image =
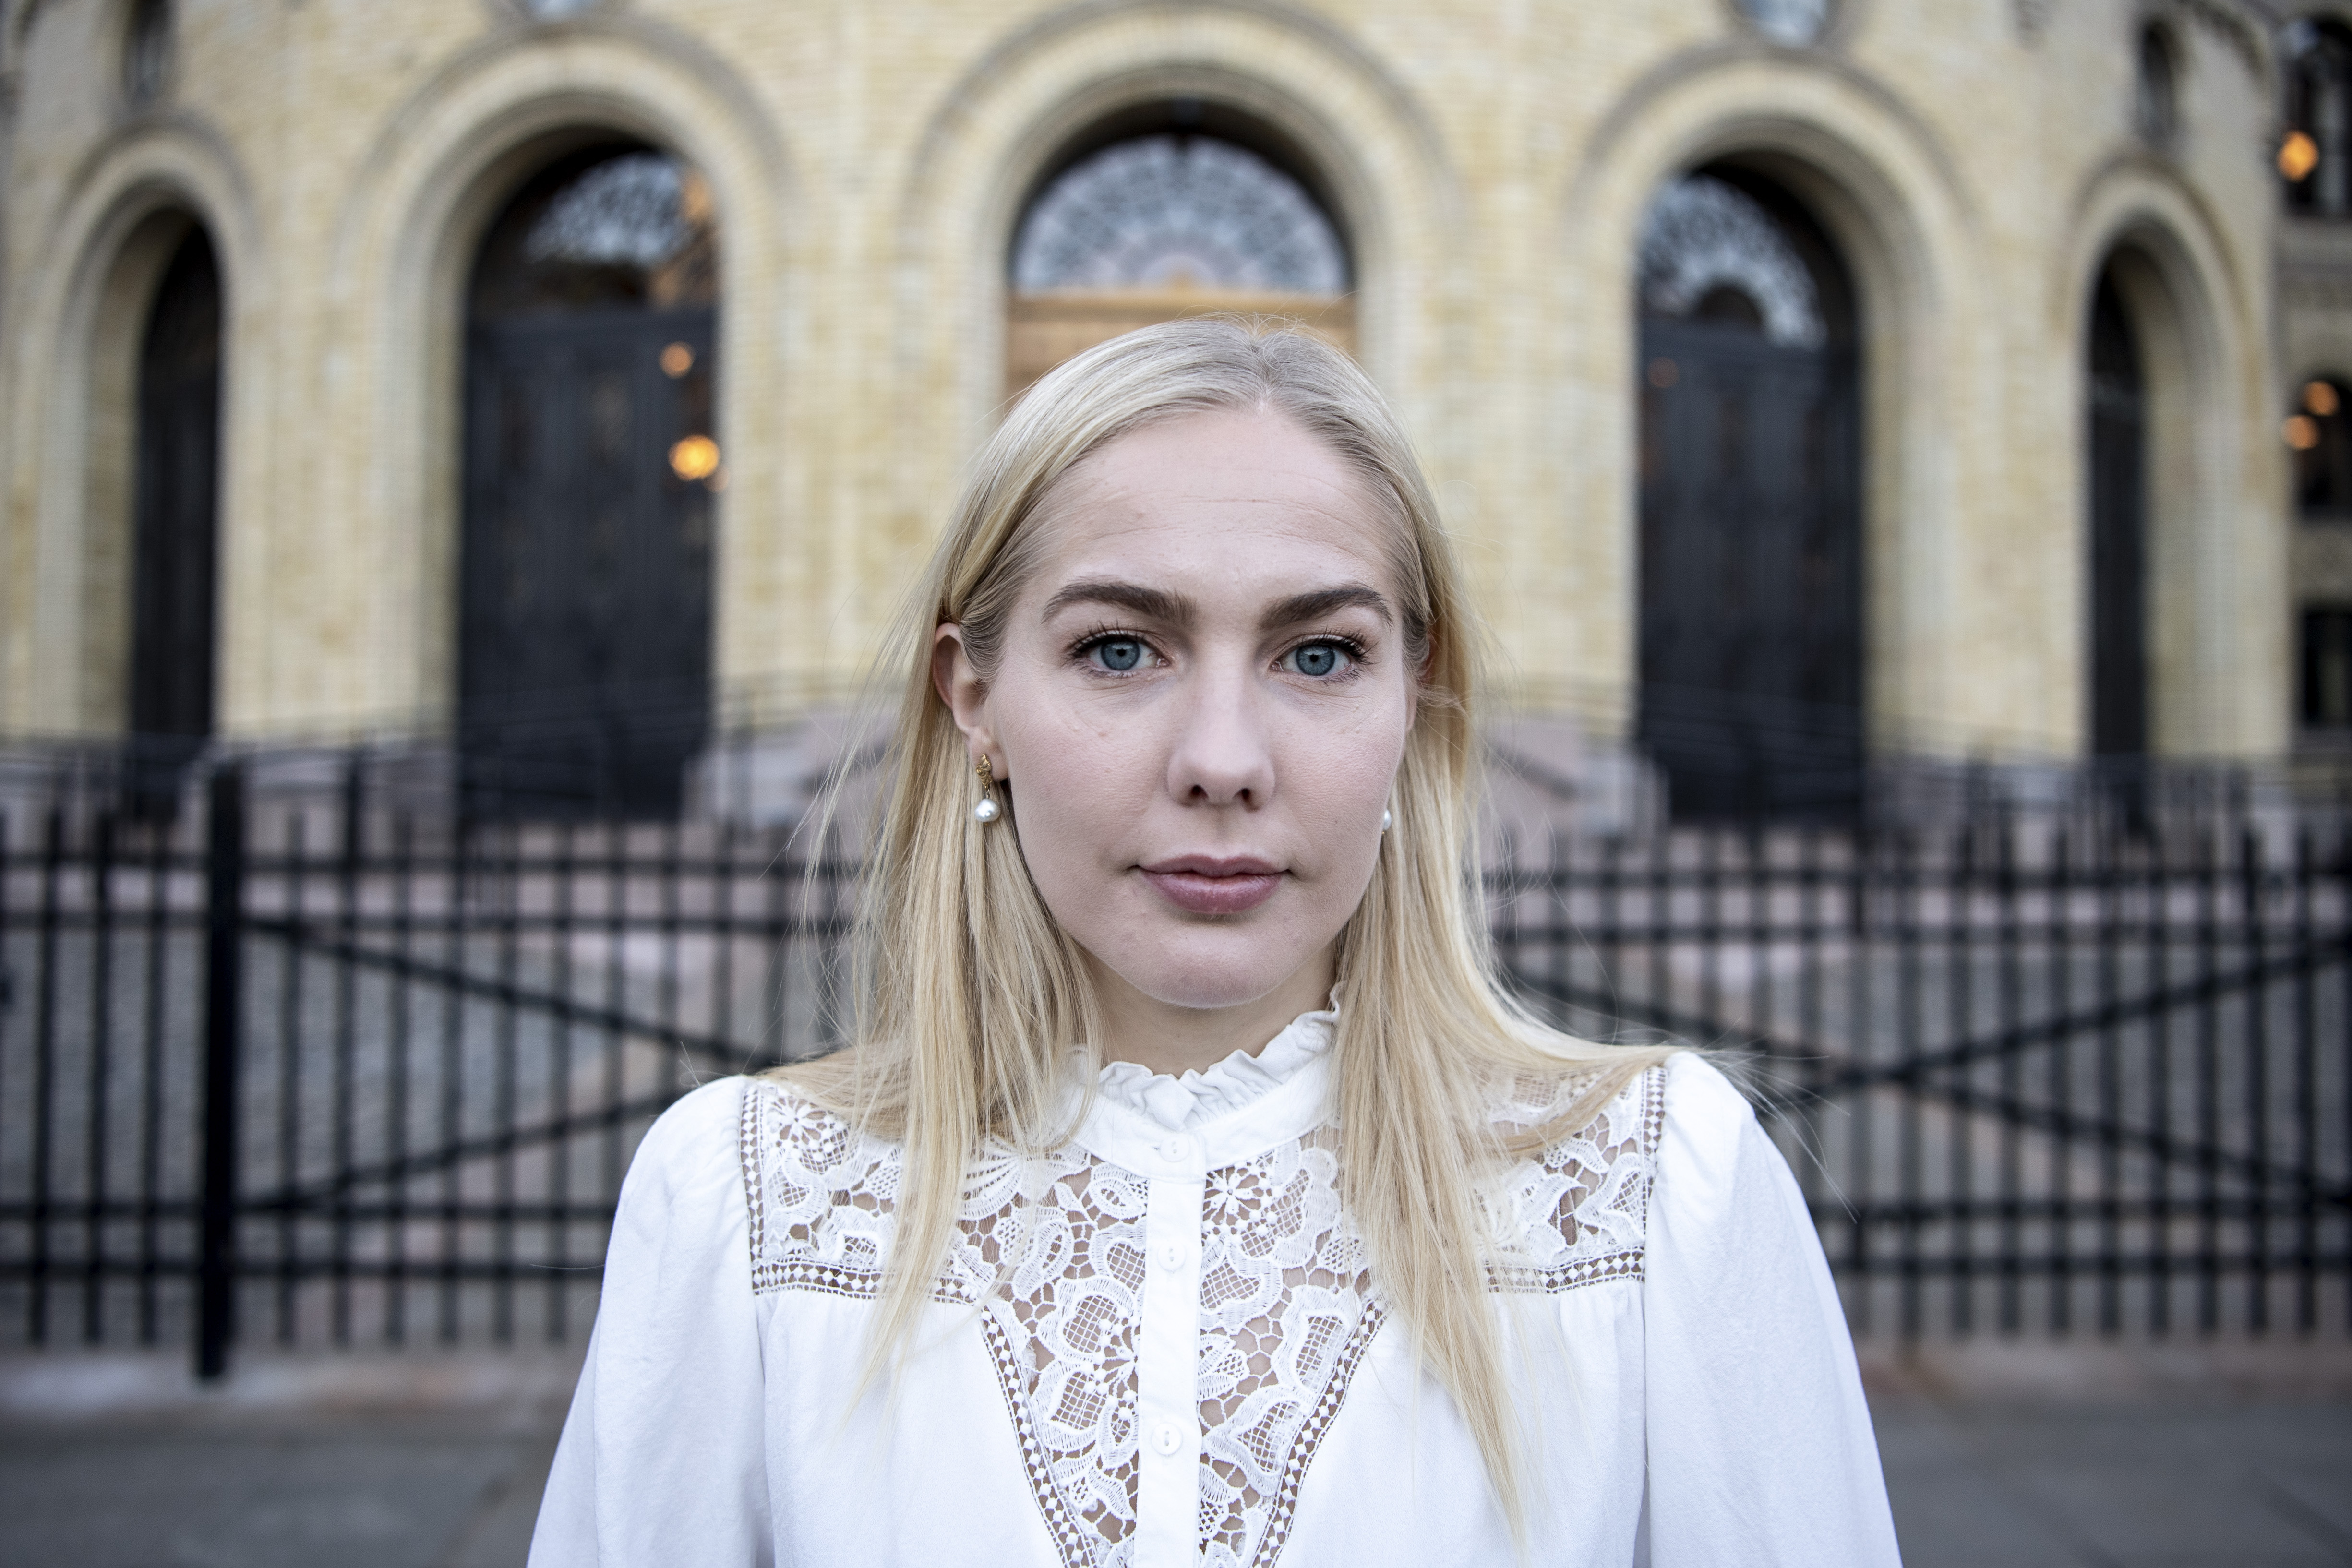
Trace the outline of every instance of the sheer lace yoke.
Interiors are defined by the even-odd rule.
[[[1287,1537],[1300,1483],[1385,1315],[1360,1237],[1340,1206],[1339,1134],[1322,1107],[1332,1015],[1306,1014],[1260,1052],[1177,1078],[1107,1068],[1097,1109],[1134,1131],[1090,1124],[1076,1145],[1035,1156],[992,1144],[967,1175],[963,1207],[933,1298],[974,1308],[1039,1510],[1066,1568],[1107,1568],[1133,1562],[1142,1463],[1141,1367],[1147,1345],[1183,1345],[1173,1363],[1197,1419],[1195,1551],[1209,1568],[1273,1563]],[[901,1170],[898,1153],[774,1083],[754,1083],[744,1097],[741,1133],[754,1289],[871,1297],[878,1289],[892,1239]],[[1642,1275],[1652,1174],[1661,1136],[1664,1072],[1653,1069],[1607,1104],[1588,1127],[1520,1163],[1496,1198],[1516,1234],[1489,1270],[1496,1291],[1552,1294]],[[1498,1120],[1538,1125],[1567,1103],[1570,1086],[1528,1083],[1495,1108]],[[1146,1283],[1176,1270],[1181,1291],[1152,1291],[1158,1315],[1146,1318]],[[1181,1440],[1163,1418],[1152,1442]]]

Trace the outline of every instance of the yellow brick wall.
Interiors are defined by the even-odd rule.
[[[1472,562],[1518,703],[1621,714],[1634,664],[1633,251],[1645,202],[1676,171],[1722,154],[1768,157],[1839,241],[1860,284],[1865,334],[1868,692],[1877,737],[1949,752],[2074,752],[2084,727],[2082,345],[2092,280],[2119,239],[2145,257],[2147,328],[2166,361],[2151,597],[2159,747],[2181,754],[2275,752],[2290,739],[2289,623],[2307,556],[2285,520],[2281,391],[2323,349],[2352,365],[2352,301],[2307,287],[2281,301],[2270,41],[2232,0],[1844,0],[1820,46],[1791,51],[1759,40],[1726,0],[612,0],[566,22],[535,22],[509,0],[181,0],[175,70],[160,104],[134,111],[119,90],[123,0],[15,0],[5,19],[10,110],[0,207],[0,731],[109,732],[123,721],[119,317],[135,307],[138,236],[157,210],[193,209],[212,227],[229,291],[221,699],[225,726],[242,734],[404,725],[446,713],[453,697],[459,282],[483,226],[545,138],[584,124],[625,128],[677,150],[709,173],[724,223],[718,671],[789,705],[835,701],[868,652],[1003,396],[1004,260],[1018,199],[1056,145],[1104,112],[1171,93],[1214,99],[1274,122],[1322,163],[1358,256],[1360,355],[1405,414]],[[2182,133],[2169,151],[2144,148],[2132,131],[2134,27],[2163,15],[2181,50]]]

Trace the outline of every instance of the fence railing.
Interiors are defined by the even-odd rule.
[[[841,961],[856,867],[779,828],[712,821],[467,824],[439,797],[415,801],[364,757],[290,768],[221,765],[172,812],[77,774],[0,803],[0,1344],[190,1344],[204,1373],[221,1371],[233,1343],[496,1343],[573,1336],[589,1320],[613,1200],[642,1129],[693,1082],[825,1050],[842,1028]],[[2155,821],[2127,811],[1971,815],[1914,830],[1683,830],[1496,843],[1487,880],[1499,956],[1529,1000],[1571,1030],[1599,1037],[1674,1035],[1736,1057],[1801,1178],[1858,1331],[1926,1337],[1990,1333],[2347,1333],[2352,1322],[2352,852],[2340,816],[2210,809]]]

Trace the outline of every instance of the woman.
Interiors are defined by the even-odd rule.
[[[1202,321],[1155,327],[1095,349],[1040,382],[991,444],[920,595],[863,916],[859,1044],[830,1059],[689,1094],[648,1134],[624,1187],[593,1344],[541,1509],[533,1563],[1892,1563],[1896,1552],[1851,1348],[1816,1238],[1787,1169],[1735,1091],[1696,1056],[1586,1044],[1537,1025],[1503,996],[1483,943],[1473,879],[1474,632],[1430,496],[1390,412],[1350,361],[1307,334]]]

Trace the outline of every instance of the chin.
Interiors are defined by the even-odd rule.
[[[1284,959],[1268,954],[1263,941],[1253,941],[1237,934],[1236,938],[1216,942],[1205,951],[1167,951],[1164,947],[1141,962],[1131,962],[1142,955],[1104,954],[1097,956],[1139,992],[1163,1005],[1204,1010],[1245,1006],[1264,998],[1288,980],[1313,954],[1313,947]]]

